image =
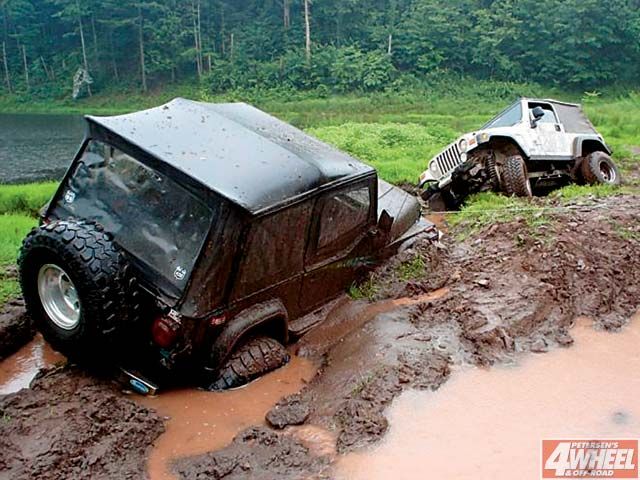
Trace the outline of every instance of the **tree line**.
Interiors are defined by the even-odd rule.
[[[213,92],[247,88],[323,89],[332,91],[381,90],[401,82],[452,73],[483,79],[531,81],[568,88],[593,89],[612,84],[637,86],[640,69],[640,0],[334,0],[0,0],[2,90],[12,92],[62,96],[72,89],[72,78],[86,96],[110,86],[146,89],[169,83],[199,80]]]

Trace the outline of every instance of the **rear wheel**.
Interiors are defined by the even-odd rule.
[[[57,221],[33,230],[24,240],[18,261],[20,270],[20,282],[27,310],[46,340],[56,349],[72,360],[93,365],[102,364],[116,352],[125,327],[131,329],[138,313],[137,302],[138,298],[124,254],[116,247],[109,235],[96,225],[83,222]]]
[[[522,157],[518,155],[507,158],[503,165],[501,178],[502,180],[502,187],[505,193],[510,196],[527,197],[532,197],[532,190],[526,166]]]
[[[262,336],[249,339],[236,348],[220,369],[216,378],[208,387],[209,390],[222,390],[241,386],[262,375],[285,365],[290,359],[289,355],[283,345],[273,338]]]
[[[608,154],[598,151],[590,154],[584,158],[581,164],[581,171],[582,177],[587,184],[599,184],[620,185],[621,181],[619,171]]]

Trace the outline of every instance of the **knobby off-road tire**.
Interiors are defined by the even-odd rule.
[[[286,364],[290,357],[283,345],[273,338],[261,336],[250,339],[239,346],[221,367],[215,380],[208,386],[209,390],[217,391],[241,386],[262,375]]]
[[[503,165],[501,179],[502,177],[502,187],[505,193],[510,196],[527,197],[532,197],[532,189],[525,163],[521,156],[511,156],[506,159]]]
[[[114,244],[110,235],[99,226],[88,222],[56,221],[32,230],[24,240],[18,261],[20,272],[20,282],[27,310],[45,339],[56,349],[73,361],[92,366],[109,366],[120,353],[123,338],[136,322],[139,314],[139,294],[124,253]],[[62,295],[56,289],[56,280],[60,286],[65,284],[67,293],[72,286],[72,298],[78,299],[73,310],[66,309],[71,315],[59,317],[55,312],[56,298],[64,311],[69,304],[67,295]],[[64,318],[71,318],[65,324]]]
[[[607,184],[616,186],[621,184],[621,177],[618,169],[608,154],[598,151],[592,153],[585,157],[581,163],[580,168],[582,179],[588,184]]]

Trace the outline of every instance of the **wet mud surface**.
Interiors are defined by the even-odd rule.
[[[28,388],[30,383],[41,369],[48,368],[58,365],[64,364],[66,361],[65,357],[52,349],[39,334],[28,343],[21,348],[14,354],[0,363],[0,395],[4,395],[16,392],[24,388]]]
[[[557,213],[542,227],[534,230],[523,220],[492,226],[460,242],[450,237],[437,245],[420,245],[397,256],[392,262],[374,274],[377,303],[347,302],[338,305],[322,326],[301,339],[297,346],[298,354],[325,360],[323,366],[311,383],[298,394],[282,400],[266,417],[277,417],[279,429],[290,419],[297,424],[302,416],[307,418],[303,427],[287,427],[282,434],[272,430],[268,436],[274,458],[280,458],[281,449],[292,449],[287,430],[312,426],[334,437],[335,451],[324,449],[321,454],[313,454],[313,441],[306,444],[306,453],[295,447],[297,461],[276,472],[246,456],[245,430],[229,448],[199,457],[181,460],[179,473],[185,480],[203,474],[218,478],[269,478],[316,478],[341,476],[346,472],[322,463],[314,463],[308,456],[330,463],[379,441],[389,429],[388,406],[406,390],[432,395],[450,378],[452,370],[499,365],[514,365],[527,353],[557,352],[573,344],[572,328],[579,316],[593,318],[592,332],[603,331],[601,342],[607,342],[607,332],[619,332],[638,308],[640,295],[640,214],[638,197],[615,197],[596,202],[586,201]],[[427,277],[409,282],[396,272],[419,254],[426,266]],[[227,468],[213,473],[212,466],[224,461]],[[415,478],[415,459],[405,478]],[[373,472],[360,463],[365,479]],[[599,375],[591,365],[583,375]],[[469,393],[459,404],[474,403]],[[557,368],[571,371],[571,360]],[[421,441],[402,437],[411,447]],[[405,412],[406,424],[411,422],[411,412]],[[394,470],[390,465],[386,471],[388,479]],[[392,454],[384,458],[394,464]],[[465,409],[457,414],[463,419]]]
[[[47,478],[49,468],[59,478],[79,478],[80,466],[94,478],[126,478],[136,471],[139,477],[150,473],[153,478],[333,478],[343,474],[341,459],[377,444],[395,423],[393,400],[411,390],[429,400],[458,370],[497,365],[497,369],[516,364],[530,352],[556,355],[573,344],[576,317],[590,317],[604,344],[609,332],[625,332],[625,325],[640,305],[640,198],[625,196],[586,201],[549,214],[549,221],[533,230],[524,219],[492,226],[459,241],[455,228],[438,244],[421,242],[401,253],[373,275],[373,301],[341,299],[330,308],[326,320],[292,347],[296,355],[290,365],[241,389],[221,394],[195,391],[169,392],[133,403],[112,387],[73,371],[57,372],[35,381],[34,388],[0,398],[1,412],[12,419],[0,432],[0,470],[12,472],[9,478]],[[55,430],[62,418],[57,409],[74,428],[70,438]],[[418,257],[425,274],[408,279],[406,265],[414,265]],[[42,443],[43,426],[50,422],[56,435]],[[64,438],[61,450],[54,438]],[[63,452],[81,452],[72,458]],[[164,421],[168,433],[161,436]]]
[[[287,365],[241,388],[220,392],[214,392],[192,389],[165,391],[154,397],[132,396],[136,402],[156,411],[165,420],[165,433],[159,437],[150,453],[147,470],[150,478],[154,480],[168,480],[176,478],[173,463],[175,459],[202,454],[206,452],[223,448],[229,444],[239,432],[254,425],[266,425],[265,415],[281,397],[296,393],[315,375],[317,367],[313,362],[298,357],[294,357]]]
[[[110,382],[97,379],[72,368],[57,367],[40,373],[31,383],[31,387],[0,398],[0,478],[16,480],[39,479],[134,479],[145,478],[145,463],[151,445],[164,429],[162,419],[150,409],[140,406],[124,396]]]
[[[544,355],[522,356],[515,365],[499,365],[492,368],[462,368],[452,374],[450,381],[436,392],[407,391],[399,396],[388,411],[391,427],[388,434],[379,444],[368,450],[348,454],[337,461],[334,475],[341,480],[420,479],[416,472],[428,472],[431,478],[452,479],[487,478],[498,480],[540,478],[540,440],[548,438],[634,438],[640,429],[640,378],[635,374],[640,368],[640,314],[619,332],[614,333],[594,330],[589,319],[580,319],[570,332],[576,343],[572,348],[554,350]]]
[[[22,299],[15,299],[8,302],[1,308],[0,315],[0,360],[4,359],[18,350],[30,340],[34,337],[35,330],[30,319],[27,315],[24,307],[24,303]]]

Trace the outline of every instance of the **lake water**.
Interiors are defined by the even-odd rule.
[[[0,183],[17,183],[31,181],[61,178],[76,152],[83,138],[84,132],[84,121],[81,116],[72,115],[0,114]]]

